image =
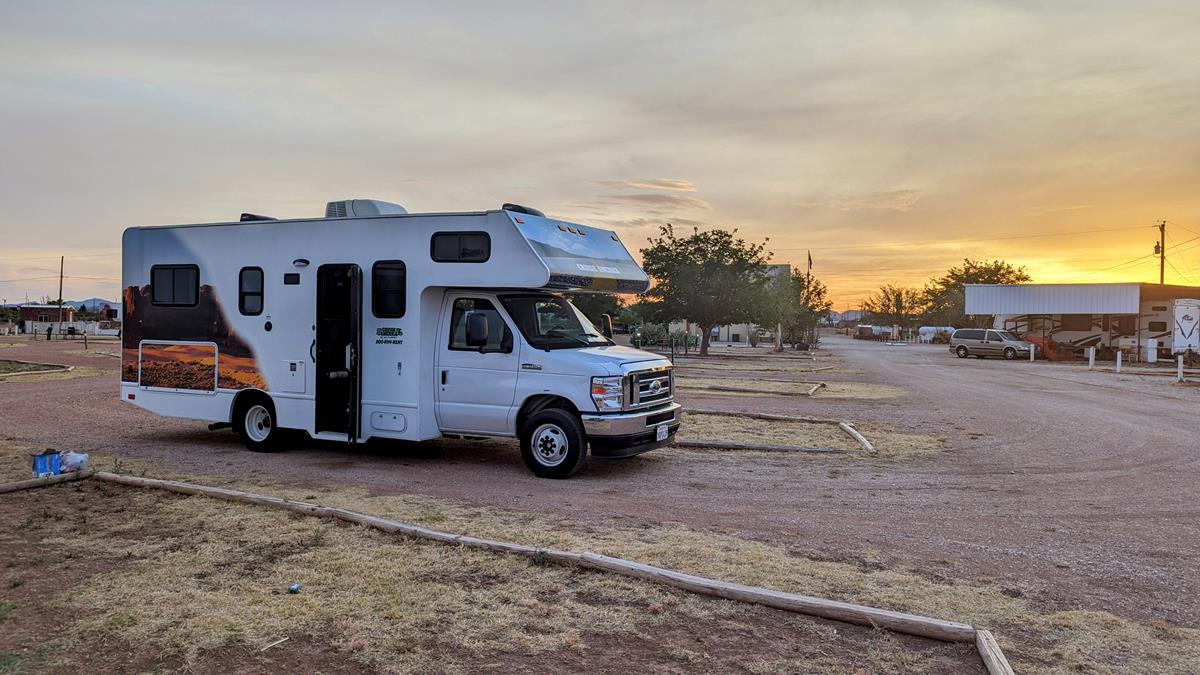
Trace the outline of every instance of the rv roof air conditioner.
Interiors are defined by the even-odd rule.
[[[408,213],[406,209],[400,205],[384,201],[368,199],[351,199],[353,200],[332,201],[327,203],[325,214],[326,218],[354,217],[388,215],[404,215]]]
[[[517,204],[506,203],[501,206],[502,210],[536,216],[545,218],[545,214],[540,210],[530,207]]]

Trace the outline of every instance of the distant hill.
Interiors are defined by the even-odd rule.
[[[88,311],[95,311],[106,304],[113,308],[119,308],[119,302],[112,300],[108,300],[101,298],[90,298],[83,300],[78,300],[66,301],[64,304],[73,306],[78,310],[85,307]]]

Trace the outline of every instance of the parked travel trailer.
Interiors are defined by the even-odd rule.
[[[648,288],[648,278],[613,231],[546,218],[534,209],[507,204],[500,210],[460,213],[409,214],[400,206],[372,200],[330,202],[324,218],[277,220],[246,214],[236,223],[129,228],[123,235],[123,334],[121,399],[161,415],[231,424],[249,450],[278,450],[300,431],[322,440],[360,443],[376,438],[418,441],[445,436],[519,438],[524,462],[537,476],[563,478],[581,469],[587,457],[629,457],[669,443],[680,425],[680,406],[673,401],[673,372],[669,360],[647,352],[616,345],[556,291],[638,293]]]
[[[1200,331],[1196,328],[1200,315],[1200,287],[1135,283],[1071,284],[966,285],[966,311],[969,315],[993,317],[992,328],[1011,332],[1038,345],[1039,352],[1049,357],[1079,355],[1088,347],[1096,347],[1102,358],[1120,349],[1135,350],[1140,357],[1147,359],[1200,352]]]
[[[1156,353],[1153,357],[1200,352],[1200,331],[1196,328],[1200,320],[1200,299],[1174,299],[1143,302],[1138,315],[1074,314],[996,316],[992,327],[1030,338],[1048,339],[1061,350],[1080,350],[1096,346],[1101,353],[1113,352],[1125,345],[1153,349]]]

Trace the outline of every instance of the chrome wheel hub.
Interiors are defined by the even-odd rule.
[[[569,447],[567,437],[559,426],[552,424],[543,424],[534,431],[531,442],[533,455],[540,464],[549,467],[557,466],[565,460]]]

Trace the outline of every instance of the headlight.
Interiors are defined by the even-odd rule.
[[[613,376],[609,377],[593,377],[591,381],[591,396],[598,410],[602,412],[622,409],[625,398],[625,378],[621,376]]]

